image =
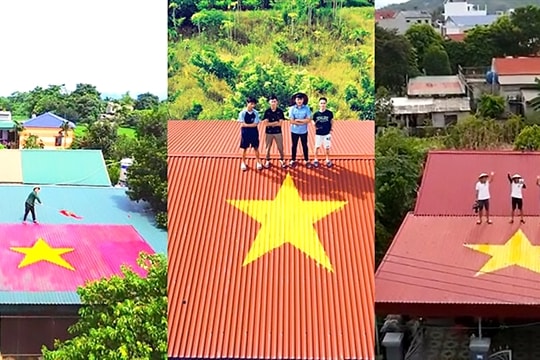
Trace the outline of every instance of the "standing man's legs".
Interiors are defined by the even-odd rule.
[[[266,154],[266,161],[269,162],[270,160],[270,156],[271,148],[273,144],[275,135],[273,134],[265,134],[265,138]]]
[[[315,141],[314,156],[314,160],[316,167],[318,164],[318,158],[319,148],[321,147],[322,143],[322,137],[319,135],[315,135]]]
[[[279,155],[280,153],[280,160],[282,164],[280,165],[284,165],[284,153],[283,138],[283,134],[281,133],[275,135],[275,139],[277,144]]]
[[[308,138],[308,133],[300,135],[300,138],[301,142],[304,158],[307,164],[309,161],[309,157]]]
[[[510,223],[513,223],[514,221],[515,210],[516,210],[518,206],[516,197],[515,199],[513,196],[511,199],[512,212],[511,210],[511,218]]]
[[[34,206],[30,206],[30,210],[32,217],[32,219],[35,223],[36,221],[35,207]]]
[[[486,219],[488,224],[491,224],[489,208],[489,199],[487,199],[484,204],[486,215]]]
[[[23,221],[26,221],[28,215],[31,209],[31,206],[27,203],[25,201],[25,209],[24,214]]]
[[[517,205],[518,211],[519,209],[520,219],[521,223],[526,223],[524,222],[523,213],[523,199],[516,199],[518,200]]]
[[[262,165],[260,161],[259,145],[260,145],[259,141],[259,137],[258,132],[255,136],[254,134],[253,137],[250,142],[255,154],[256,160],[256,166],[257,170],[261,170],[262,169]]]
[[[291,157],[291,162],[295,162],[296,160],[298,143],[300,138],[300,135],[293,133],[291,133],[292,144]]]

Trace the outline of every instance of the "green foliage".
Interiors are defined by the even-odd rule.
[[[195,101],[192,105],[191,109],[187,112],[183,120],[196,120],[203,110],[203,106],[200,104],[196,102]]]
[[[109,161],[107,164],[107,169],[111,184],[117,184],[119,180],[120,174],[120,163],[117,161]]]
[[[24,140],[23,147],[23,149],[43,149],[44,147],[44,143],[38,136],[31,134]]]
[[[148,92],[143,94],[138,95],[135,104],[134,109],[137,110],[146,110],[154,108],[158,106],[159,104],[159,97]]]
[[[75,337],[64,342],[56,341],[53,349],[42,348],[44,360],[96,360],[100,359],[121,360],[141,359],[158,360],[167,359],[167,260],[165,256],[141,254],[138,264],[148,273],[144,279],[131,269],[122,268],[123,276],[117,276],[92,282],[77,290],[83,305],[79,311],[80,320],[68,330]]]
[[[445,140],[445,145],[449,148],[453,149],[472,150],[488,150],[497,149],[504,145],[504,139],[502,131],[502,127],[500,123],[492,119],[483,119],[472,116],[451,127],[448,136]]]
[[[232,85],[236,79],[238,75],[239,71],[235,67],[233,61],[225,61],[221,60],[214,50],[208,47],[202,51],[193,54],[191,58],[191,63],[202,70],[208,73],[216,76],[217,78],[225,80],[228,84]]]
[[[79,147],[87,149],[100,149],[106,159],[110,158],[117,140],[118,140],[118,125],[114,122],[106,120],[100,120],[91,124],[88,128],[83,138],[79,139]]]
[[[191,20],[198,28],[200,32],[204,32],[207,34],[217,35],[219,32],[223,23],[227,18],[224,12],[217,10],[203,10],[192,15]]]
[[[499,119],[503,114],[505,110],[505,100],[503,97],[491,94],[482,94],[479,100],[477,111],[477,115],[484,118]]]
[[[435,48],[440,48],[443,42],[442,36],[435,30],[431,24],[415,24],[406,31],[405,36],[409,41],[413,48],[416,50],[417,62],[419,64],[425,65],[425,56],[429,48],[433,52]]]
[[[430,45],[425,51],[423,59],[423,68],[426,75],[451,75],[451,69],[448,55],[444,49],[441,45]]]
[[[516,150],[529,151],[536,151],[540,149],[540,126],[536,125],[526,127],[520,132],[515,141],[514,146]]]

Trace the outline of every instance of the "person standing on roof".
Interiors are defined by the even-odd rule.
[[[482,216],[485,209],[487,223],[492,224],[489,213],[489,205],[490,195],[489,186],[492,181],[494,176],[494,172],[491,172],[491,174],[483,173],[479,175],[478,180],[475,187],[476,191],[476,198],[478,206],[479,212],[479,218],[476,224],[482,224]]]
[[[256,158],[256,166],[257,170],[261,170],[263,168],[260,161],[259,150],[259,138],[258,125],[260,121],[258,110],[255,110],[256,100],[250,96],[246,101],[246,108],[240,112],[238,120],[241,124],[241,138],[240,147],[242,150],[242,156],[241,171],[247,171],[246,156],[247,150],[251,147],[254,151]]]
[[[310,109],[307,105],[308,99],[307,95],[303,93],[298,93],[293,96],[294,104],[290,109],[289,114],[289,118],[291,125],[292,153],[292,157],[290,162],[290,166],[293,167],[296,165],[296,161],[298,142],[301,142],[304,159],[306,167],[310,168],[311,164],[309,160],[308,139],[308,125],[311,121],[312,114]]]
[[[327,167],[331,167],[332,163],[329,158],[330,152],[333,115],[332,111],[327,109],[327,100],[324,96],[319,99],[319,111],[315,112],[313,116],[313,121],[315,125],[316,130],[315,149],[314,148],[315,157],[313,165],[316,167],[319,167],[318,154],[320,148],[324,148],[326,159],[325,163]]]
[[[277,148],[280,155],[280,164],[282,168],[286,167],[284,156],[282,129],[282,124],[285,119],[284,113],[278,106],[278,100],[276,96],[272,95],[269,100],[270,107],[265,112],[263,118],[263,122],[265,125],[265,131],[266,135],[265,139],[266,151],[266,159],[265,168],[269,168],[271,166],[270,159],[271,148],[274,141],[276,142]]]
[[[514,223],[514,214],[516,209],[519,210],[520,216],[520,221],[523,225],[525,223],[523,217],[523,197],[522,190],[526,189],[526,185],[523,179],[519,174],[514,174],[512,177],[508,172],[507,176],[509,181],[511,185],[511,198],[512,210],[510,223]]]
[[[27,218],[28,214],[31,213],[33,222],[37,224],[37,221],[35,213],[35,203],[37,200],[39,204],[42,204],[41,200],[39,197],[40,187],[34,187],[33,190],[28,196],[25,202],[25,210],[23,219],[23,223],[25,223]]]

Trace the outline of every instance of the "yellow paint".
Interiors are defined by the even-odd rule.
[[[492,272],[511,266],[518,266],[535,272],[540,273],[540,246],[534,246],[520,228],[504,245],[478,244],[463,244],[467,247],[490,256],[492,256],[475,275],[476,276]]]
[[[10,247],[11,250],[25,255],[25,256],[18,266],[19,269],[41,261],[46,261],[52,263],[70,270],[75,270],[73,266],[60,256],[73,251],[74,251],[74,248],[53,248],[40,237],[32,247]]]
[[[333,267],[329,259],[314,227],[316,222],[344,206],[347,201],[303,201],[289,173],[274,200],[228,200],[228,203],[234,206],[256,220],[262,225],[243,263],[243,267],[274,249],[278,248],[287,243],[291,244],[332,273]]]
[[[22,149],[26,140],[27,136],[33,135],[37,136],[44,144],[44,149],[61,149],[70,147],[74,139],[74,130],[69,130],[67,135],[62,140],[62,146],[55,146],[56,137],[57,137],[62,129],[58,128],[27,128],[23,131],[19,133],[19,148]]]

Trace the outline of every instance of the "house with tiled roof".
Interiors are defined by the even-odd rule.
[[[36,135],[43,144],[45,149],[69,148],[73,141],[75,124],[51,112],[47,112],[37,116],[34,116],[30,119],[23,122],[24,130],[19,135],[19,140],[20,148],[23,148],[24,144],[30,135]]]

